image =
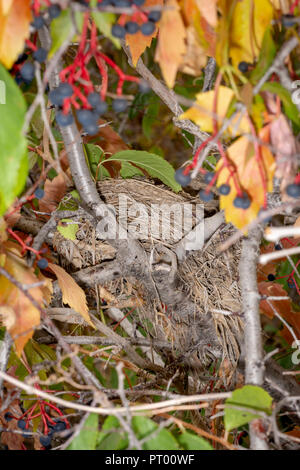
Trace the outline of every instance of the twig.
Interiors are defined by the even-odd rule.
[[[257,275],[256,271],[259,253],[260,243],[262,236],[262,230],[259,226],[257,230],[250,232],[249,237],[243,241],[239,269],[241,290],[245,322],[245,377],[246,383],[262,386],[264,381],[264,371],[265,367],[263,359],[263,351],[259,307],[260,296],[258,292],[257,283]],[[267,443],[255,430],[254,423],[250,423],[250,441],[252,450],[259,450],[268,449]]]
[[[293,248],[281,250],[275,251],[277,252],[268,253],[260,255],[259,259],[259,263],[264,265],[268,263],[270,261],[286,257],[300,253],[300,247],[295,247],[297,248]]]
[[[1,371],[5,372],[6,370],[12,344],[12,339],[10,334],[6,330],[5,335],[3,341],[0,341],[0,371]],[[3,391],[2,387],[3,383],[3,379],[0,379],[0,398],[3,398]]]
[[[126,415],[127,410],[123,407],[116,408],[102,407],[103,408],[82,405],[59,398],[25,383],[1,371],[0,372],[0,377],[6,381],[26,392],[43,398],[56,403],[64,407],[71,408],[75,410],[79,410],[102,415]],[[163,408],[167,406],[175,406],[181,404],[202,401],[211,401],[231,398],[231,392],[224,392],[222,393],[216,393],[197,395],[191,395],[169,400],[163,401],[156,403],[131,406],[130,409],[131,413],[135,413]]]

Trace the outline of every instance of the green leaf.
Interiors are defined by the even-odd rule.
[[[276,53],[276,46],[272,36],[271,28],[267,28],[264,34],[262,45],[260,51],[258,62],[256,66],[250,75],[250,79],[253,84],[257,83],[259,80],[265,73],[271,65],[275,57]]]
[[[296,106],[292,101],[290,93],[279,83],[275,82],[266,82],[261,89],[263,91],[268,91],[275,94],[279,96],[283,104],[284,110],[289,119],[293,121],[296,126],[300,128],[300,119],[298,110]]]
[[[213,450],[213,448],[209,442],[201,437],[193,434],[191,432],[185,431],[178,437],[178,441],[182,447],[186,450]]]
[[[71,219],[63,219],[62,218],[61,223],[66,225],[59,225],[58,224],[57,229],[65,239],[72,240],[76,240],[76,234],[79,228],[79,224],[73,223]]]
[[[99,165],[99,163],[104,161],[104,153],[102,149],[97,145],[91,144],[86,144],[84,147],[85,149],[89,164],[91,172],[95,178],[97,174],[97,181],[98,181],[104,178],[110,178],[110,174],[109,173],[103,165]]]
[[[247,385],[234,391],[231,397],[226,400],[225,405],[225,415],[224,419],[225,425],[225,429],[228,431],[248,423],[254,419],[258,419],[262,417],[255,413],[255,411],[264,412],[271,415],[272,398],[265,390],[257,386]],[[230,406],[242,407],[246,411],[232,408]],[[246,409],[250,409],[249,413]]]
[[[92,16],[98,28],[99,32],[112,41],[116,48],[119,49],[121,48],[120,41],[111,34],[111,28],[114,23],[115,23],[116,19],[116,15],[112,13],[106,12],[94,12],[93,11]]]
[[[178,450],[179,446],[176,440],[172,434],[168,430],[163,428],[157,434],[153,432],[158,429],[158,425],[150,419],[143,416],[134,416],[132,420],[132,427],[138,439],[143,439],[148,436],[154,433],[152,438],[150,437],[143,445],[143,450]]]
[[[22,190],[26,181],[28,170],[27,143],[22,131],[24,123],[26,110],[26,106],[24,98],[18,86],[4,67],[0,63],[0,85],[2,82],[5,92],[5,102],[0,104],[0,119],[1,123],[0,130],[0,165],[1,169],[0,190],[0,217],[7,210],[12,203],[14,199]]]
[[[174,177],[175,171],[173,167],[165,160],[161,157],[155,154],[152,154],[145,151],[127,150],[116,153],[105,161],[118,161],[122,163],[127,162],[131,163],[144,170],[151,176],[160,180],[176,192],[178,192],[181,190],[181,186],[176,182]]]
[[[55,53],[69,37],[71,33],[73,25],[73,21],[72,16],[70,9],[65,9],[67,10],[63,10],[59,16],[51,22],[50,29],[51,36],[52,42],[51,48],[47,57],[51,58]],[[79,12],[75,12],[75,19],[77,28],[80,33],[83,25],[83,13]]]
[[[128,162],[123,162],[122,165],[120,172],[120,174],[124,179],[129,178],[131,178],[137,176],[142,176],[144,175],[142,171],[139,168],[135,167]]]
[[[108,416],[103,423],[102,430],[99,432],[97,442],[97,450],[122,450],[127,448],[129,443],[127,434],[122,430],[121,431],[119,420],[114,416]],[[113,432],[108,432],[111,430]],[[117,430],[120,429],[120,431]]]
[[[71,443],[66,450],[95,450],[96,448],[97,438],[99,433],[98,428],[98,414],[93,413],[88,416],[85,422],[83,427],[80,432],[79,435],[74,438]]]

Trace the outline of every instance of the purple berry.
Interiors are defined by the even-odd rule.
[[[230,186],[227,184],[222,184],[218,189],[218,191],[220,195],[224,195],[225,196],[229,194],[231,190]]]
[[[154,10],[150,12],[149,12],[148,16],[148,20],[152,22],[154,22],[154,23],[159,21],[161,17],[161,11],[159,10]]]
[[[156,27],[154,22],[148,21],[141,25],[141,31],[144,36],[149,36],[153,34]]]
[[[215,173],[211,172],[207,172],[204,177],[204,180],[206,184],[212,183],[211,182],[214,178],[215,177]]]
[[[45,193],[44,194],[44,190],[40,188],[37,188],[34,193],[35,197],[39,200],[43,198]]]
[[[42,63],[46,61],[48,53],[44,48],[40,47],[34,52],[33,57],[37,62]]]
[[[268,280],[272,282],[273,281],[276,279],[274,275],[273,274],[269,274],[268,276]]]
[[[201,190],[199,193],[199,195],[200,199],[204,201],[204,202],[208,202],[212,200],[213,198],[214,197],[212,192],[208,192],[204,190]]]
[[[191,178],[190,173],[185,174],[184,171],[186,169],[182,168],[177,169],[174,176],[175,177],[175,181],[179,184],[184,187],[189,185],[191,181]]]
[[[20,73],[22,77],[25,81],[30,82],[33,80],[35,71],[34,66],[31,62],[25,62],[20,71]]]
[[[37,265],[40,269],[46,269],[48,267],[48,263],[47,259],[43,258],[42,258],[38,260]]]
[[[60,5],[56,4],[52,4],[48,9],[49,17],[52,19],[56,19],[59,15],[60,17],[61,9]]]
[[[132,35],[136,34],[139,30],[140,29],[139,25],[136,22],[130,21],[125,24],[125,27],[127,34],[132,34]]]
[[[56,114],[56,120],[58,125],[62,127],[66,127],[72,124],[74,121],[73,115],[70,113],[66,114],[62,112],[64,111],[58,111]]]
[[[36,29],[37,30],[41,29],[44,25],[44,20],[42,16],[37,15],[36,17],[35,15],[33,22],[31,23],[32,27]]]
[[[238,196],[234,199],[233,204],[236,208],[242,209],[245,210],[249,208],[251,204],[251,202],[247,194],[242,195],[244,196]]]
[[[120,39],[124,39],[126,34],[126,31],[124,27],[118,24],[114,24],[112,27],[111,32],[112,36],[113,36]]]
[[[286,191],[287,195],[293,198],[300,198],[300,184],[296,184],[294,183],[287,186]]]
[[[128,105],[128,101],[125,99],[115,99],[112,104],[112,107],[115,112],[120,113],[118,112],[123,112],[127,109]]]

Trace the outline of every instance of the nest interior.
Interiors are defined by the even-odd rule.
[[[238,265],[240,254],[240,246],[236,244],[224,253],[219,254],[218,247],[232,232],[233,228],[228,225],[219,229],[205,244],[201,251],[190,252],[184,262],[178,264],[176,272],[176,288],[181,294],[180,301],[176,300],[174,305],[164,305],[163,310],[156,299],[149,299],[144,295],[143,286],[139,279],[122,279],[108,283],[100,288],[109,306],[120,308],[132,305],[137,307],[131,317],[144,331],[149,338],[167,341],[172,344],[172,353],[164,357],[164,361],[181,361],[191,368],[204,370],[212,361],[229,361],[232,372],[237,364],[243,329],[240,296],[238,284]],[[114,207],[118,221],[124,216],[124,200],[126,204],[127,223],[136,225],[138,220],[141,231],[139,241],[150,257],[161,252],[162,245],[171,251],[180,238],[177,222],[176,210],[182,205],[188,203],[192,206],[191,223],[194,227],[196,221],[196,205],[200,200],[184,192],[176,194],[164,186],[145,179],[108,179],[100,182],[98,188],[102,200]],[[79,226],[76,241],[66,240],[57,231],[54,237],[54,245],[65,266],[74,271],[114,259],[116,254],[115,248],[100,238],[90,221],[81,219],[75,221]],[[174,206],[172,233],[165,234],[163,230],[165,219],[160,210],[162,204]],[[204,214],[212,214],[216,207],[215,201],[204,206]],[[153,216],[161,229],[145,231],[146,224],[152,224]],[[189,306],[189,315],[183,314],[187,301]],[[156,204],[157,214],[153,214],[153,208]]]

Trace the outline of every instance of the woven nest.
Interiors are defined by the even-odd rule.
[[[174,316],[158,308],[156,304],[146,299],[143,294],[143,287],[138,280],[126,279],[111,282],[101,287],[109,305],[120,308],[137,305],[134,315],[134,320],[143,327],[149,337],[166,340],[173,345],[172,358],[189,357],[189,367],[203,369],[214,359],[229,361],[233,372],[239,356],[239,347],[243,326],[240,315],[241,311],[240,294],[238,284],[238,265],[241,247],[237,244],[221,255],[218,251],[219,244],[231,235],[232,229],[227,226],[214,234],[201,251],[191,252],[185,261],[179,266],[178,275],[186,295],[193,301],[194,311],[188,322],[182,320],[178,314]],[[175,194],[162,185],[156,185],[148,180],[130,179],[112,179],[102,181],[99,185],[100,196],[107,203],[115,207],[118,218],[120,201],[126,200],[129,216],[132,204],[141,203],[150,217],[153,205],[189,203],[193,205],[192,217],[192,226],[196,223],[196,204],[199,200],[186,193]],[[81,220],[76,241],[66,240],[57,232],[54,238],[54,246],[71,270],[81,269],[114,258],[116,250],[107,243],[98,239],[95,229],[89,222]],[[174,220],[172,237],[140,237],[140,241],[149,254],[157,245],[166,245],[170,250],[176,241],[176,220]],[[214,201],[204,207],[210,215],[216,206]],[[212,330],[207,331],[207,321],[208,317]],[[214,343],[214,347],[210,349],[209,341]],[[160,224],[165,223],[160,218]]]

